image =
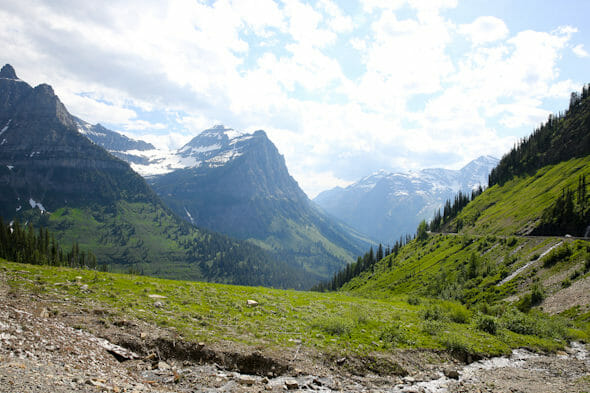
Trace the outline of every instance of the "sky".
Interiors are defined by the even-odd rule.
[[[0,0],[0,62],[13,64],[19,77],[31,84],[49,83],[72,114],[163,148],[176,149],[205,129],[218,123],[247,133],[263,128],[285,158],[290,172],[309,197],[336,186],[345,186],[378,170],[405,171],[435,167],[458,169],[481,154],[500,158],[521,138],[529,134],[551,114],[567,109],[571,93],[590,81],[590,0],[321,0],[170,0],[87,1],[71,0]]]

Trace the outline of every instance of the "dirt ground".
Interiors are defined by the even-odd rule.
[[[79,304],[74,300],[62,301],[9,289],[0,282],[0,364],[0,392],[12,393],[75,392],[257,392],[271,391],[418,392],[590,392],[590,363],[585,346],[577,344],[566,352],[548,355],[533,354],[524,350],[515,351],[511,358],[496,358],[466,365],[444,353],[426,350],[401,350],[388,355],[374,355],[359,359],[333,357],[301,348],[278,351],[245,347],[232,343],[210,345],[185,341],[176,332],[135,320],[119,320],[106,325],[104,321],[108,311],[98,306]]]

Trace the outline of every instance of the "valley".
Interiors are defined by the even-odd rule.
[[[361,207],[356,213],[369,221],[377,232],[390,237],[369,210],[382,211],[383,202],[418,219],[421,211],[443,207],[385,251],[366,236],[313,205],[289,173],[282,155],[263,130],[244,134],[221,125],[205,130],[177,151],[159,159],[153,155],[153,146],[71,116],[49,85],[28,86],[8,64],[0,72],[0,124],[4,124],[0,149],[1,216],[0,257],[10,251],[15,262],[0,258],[0,290],[6,302],[0,307],[0,375],[1,389],[34,385],[41,392],[57,380],[58,391],[282,391],[485,392],[512,391],[545,392],[564,386],[578,393],[589,389],[587,343],[590,339],[590,241],[584,236],[590,214],[587,178],[590,174],[587,141],[590,100],[587,88],[565,113],[550,119],[497,162],[489,156],[476,160],[458,172],[430,169],[417,174],[385,174],[369,177],[346,190],[328,192],[320,198],[352,214],[351,202]],[[83,350],[64,342],[64,335],[79,339]],[[48,359],[67,366],[60,372],[47,364]],[[425,197],[420,203],[406,199],[409,194]],[[489,187],[479,187],[491,170]],[[382,189],[383,196],[362,194]],[[393,209],[386,216],[401,218]]]

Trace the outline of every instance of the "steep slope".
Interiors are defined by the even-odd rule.
[[[397,240],[400,236],[413,232],[421,220],[431,218],[436,210],[442,207],[445,201],[452,198],[458,191],[470,193],[476,187],[486,185],[489,172],[497,164],[498,160],[490,156],[476,159],[458,171],[439,169],[426,169],[418,172],[402,173],[388,173],[383,171],[365,178],[345,188],[337,188],[320,193],[314,200],[322,209],[359,231],[385,243]]]
[[[139,175],[134,173],[126,163],[113,157],[103,149],[97,147],[75,131],[74,121],[49,85],[42,84],[34,88],[15,78],[1,77],[0,82],[0,95],[7,98],[0,114],[1,133],[0,154],[3,170],[0,179],[3,189],[0,198],[0,213],[7,217],[29,204],[35,208],[37,202],[42,204],[41,210],[47,209],[51,211],[63,206],[79,207],[94,204],[107,204],[113,200],[124,199],[130,202],[152,203],[158,199]],[[0,76],[8,75],[8,69],[16,77],[11,67],[5,65]]]
[[[535,230],[542,224],[545,212],[552,207],[563,194],[565,190],[576,190],[580,177],[590,178],[590,155],[583,158],[577,158],[544,167],[535,172],[533,176],[522,176],[513,178],[502,185],[494,185],[464,208],[455,219],[448,224],[444,230],[449,231],[455,231],[459,230],[463,233],[482,235],[526,235],[535,234]],[[562,236],[567,234],[583,236],[586,226],[590,224],[588,220],[581,233],[556,231],[543,234]]]
[[[165,277],[212,280],[221,282],[298,287],[311,284],[302,271],[275,260],[259,248],[247,243],[231,240],[225,236],[199,230],[175,216],[160,200],[143,179],[123,161],[113,156],[79,132],[77,123],[47,84],[33,88],[17,78],[11,66],[5,65],[0,73],[0,214],[8,220],[16,218],[39,225],[49,226],[62,244],[78,243],[81,249],[92,249],[100,263],[120,270],[128,268]]]
[[[566,225],[575,220],[583,223],[573,235],[584,235],[584,229],[590,222],[589,206],[590,200],[587,179],[590,174],[590,149],[581,147],[590,131],[590,110],[585,109],[590,99],[586,93],[566,114],[557,118],[553,117],[530,137],[525,139],[502,159],[498,167],[492,172],[496,182],[462,209],[457,216],[443,226],[443,232],[457,232],[453,234],[425,234],[379,262],[344,285],[343,290],[366,296],[382,297],[401,293],[458,300],[489,315],[489,324],[495,324],[506,314],[514,315],[502,322],[515,332],[539,329],[525,313],[534,307],[554,314],[558,313],[585,321],[590,320],[590,298],[586,295],[590,285],[590,240],[576,239],[559,230],[551,234],[550,229],[560,228],[564,217]],[[536,164],[530,161],[530,157],[551,157],[549,165]],[[580,144],[571,142],[574,136],[580,140]],[[554,143],[570,140],[558,147]],[[543,236],[533,236],[541,231]],[[511,303],[514,309],[506,307]]]
[[[186,167],[149,179],[154,189],[176,213],[201,226],[242,239],[247,239],[271,251],[281,259],[295,266],[301,266],[313,276],[326,278],[364,249],[369,243],[350,230],[328,218],[312,206],[309,200],[288,172],[283,158],[263,130],[246,135],[219,125],[202,133],[176,152],[176,162],[182,162]]]
[[[98,145],[102,147],[113,155],[129,163],[147,163],[146,157],[139,155],[146,151],[152,151],[156,149],[152,144],[139,140],[135,140],[127,137],[117,132],[110,130],[99,124],[93,125],[77,117],[73,117],[80,133],[84,135]]]

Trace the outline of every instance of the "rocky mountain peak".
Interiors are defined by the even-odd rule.
[[[34,88],[31,93],[18,109],[17,117],[29,120],[34,119],[44,121],[52,121],[57,118],[63,124],[71,128],[75,128],[75,124],[71,116],[63,104],[55,94],[53,88],[47,84],[40,84]]]
[[[0,78],[13,79],[18,79],[18,78],[13,67],[9,64],[5,64],[0,71]]]

